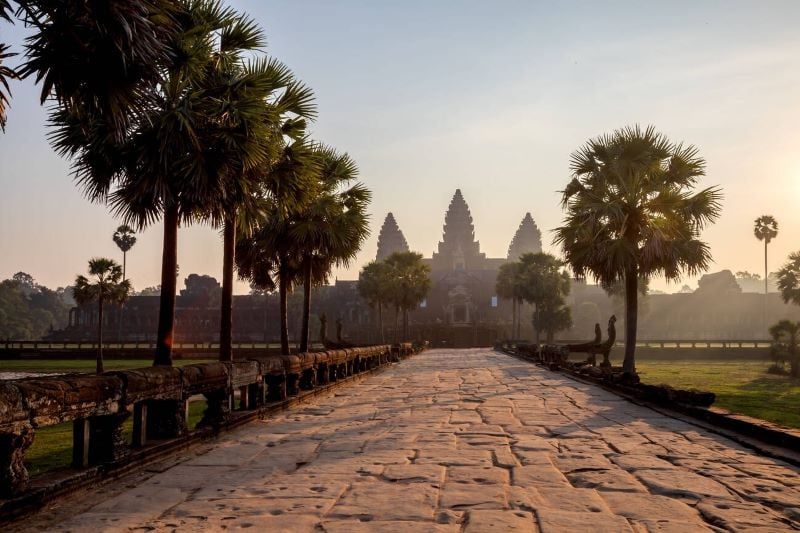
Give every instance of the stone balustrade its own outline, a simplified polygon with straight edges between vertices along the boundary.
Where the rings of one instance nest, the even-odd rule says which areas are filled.
[[[206,408],[198,427],[219,429],[235,411],[255,410],[298,394],[410,355],[415,349],[410,343],[405,343],[285,355],[258,356],[235,362],[213,362],[176,367],[152,367],[93,375],[82,374],[0,381],[0,497],[9,498],[25,493],[30,478],[24,464],[25,451],[33,444],[36,429],[71,421],[73,425],[73,467],[82,468],[123,460],[131,450],[145,446],[150,440],[179,439],[191,432],[187,426],[189,399],[199,394],[206,398]],[[123,422],[133,416],[133,436],[130,444],[123,436]]]

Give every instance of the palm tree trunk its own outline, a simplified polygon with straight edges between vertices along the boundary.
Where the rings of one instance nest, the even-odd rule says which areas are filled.
[[[288,285],[287,274],[285,273],[283,268],[281,268],[279,274],[279,289],[280,311],[280,328],[281,354],[289,354],[288,315],[288,299],[287,295],[288,289]]]
[[[161,286],[158,329],[154,365],[172,366],[172,350],[174,331],[174,324],[177,278],[177,240],[179,217],[179,212],[177,204],[171,204],[165,207],[164,220],[164,232],[162,257]]]
[[[378,319],[380,336],[380,340],[381,344],[385,344],[384,331],[382,313],[383,304],[380,301],[378,304]]]
[[[99,374],[103,373],[104,369],[103,360],[103,300],[102,295],[98,297],[98,346],[96,364],[96,373]]]
[[[399,311],[399,307],[395,307],[395,312],[394,329],[393,334],[394,340],[392,341],[396,344],[398,341],[398,335]]]
[[[220,318],[220,344],[219,361],[233,361],[232,344],[232,329],[233,323],[232,308],[233,274],[235,255],[236,225],[236,215],[230,215],[225,219],[223,231],[223,271]]]
[[[124,302],[119,302],[118,305],[119,306],[117,316],[117,341],[121,343],[122,341],[122,336],[121,331],[123,323],[124,315]],[[126,263],[127,251],[123,251],[123,281],[127,280],[126,275]]]
[[[623,364],[623,373],[631,375],[636,375],[635,360],[635,353],[637,337],[638,307],[638,273],[635,266],[626,272],[625,277],[625,310],[626,324],[625,322],[626,333],[625,352]]]
[[[512,319],[511,338],[515,340],[516,325],[517,317],[517,313],[516,298],[512,298]]]
[[[408,310],[404,308],[403,313],[403,341],[406,342],[409,340],[408,325]]]
[[[768,239],[764,239],[764,260],[765,274],[764,278],[765,292],[763,308],[763,319],[764,323],[763,326],[766,330],[768,326],[768,319],[767,315],[768,311],[768,257],[767,253],[768,245]]]
[[[304,295],[300,352],[307,352],[309,348],[310,322],[311,298],[311,289],[313,270],[312,262],[310,257],[308,257],[304,266]]]

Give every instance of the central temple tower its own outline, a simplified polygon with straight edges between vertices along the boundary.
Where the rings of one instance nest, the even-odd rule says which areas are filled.
[[[460,189],[457,189],[450,203],[445,218],[445,223],[443,227],[443,239],[438,245],[438,251],[433,253],[430,264],[433,271],[446,271],[450,270],[459,271],[482,269],[486,259],[485,254],[480,252],[480,243],[475,240],[473,220],[469,208],[464,199]]]

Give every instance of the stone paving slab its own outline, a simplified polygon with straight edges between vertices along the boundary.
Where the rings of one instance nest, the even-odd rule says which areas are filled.
[[[305,405],[239,429],[182,456],[172,467],[130,477],[51,507],[25,523],[33,531],[200,531],[241,530],[279,532],[529,532],[600,531],[604,532],[787,531],[800,529],[800,470],[693,425],[628,402],[604,390],[487,349],[430,350]]]

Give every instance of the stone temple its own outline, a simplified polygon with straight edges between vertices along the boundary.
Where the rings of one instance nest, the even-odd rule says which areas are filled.
[[[458,345],[483,344],[496,336],[500,326],[510,321],[511,307],[510,302],[501,301],[496,295],[495,284],[499,268],[506,262],[518,259],[522,254],[542,251],[541,233],[530,214],[526,214],[511,242],[506,258],[489,258],[481,251],[479,242],[476,238],[472,216],[461,191],[457,188],[445,215],[442,240],[438,244],[437,250],[425,261],[431,269],[432,288],[427,299],[419,310],[413,313],[413,322],[428,335],[424,338],[441,339],[445,344]],[[380,260],[395,252],[408,250],[408,245],[393,215],[389,212],[379,235],[376,259]]]

